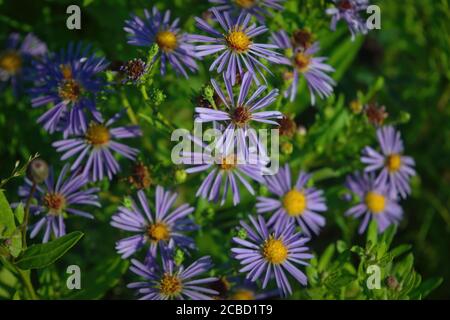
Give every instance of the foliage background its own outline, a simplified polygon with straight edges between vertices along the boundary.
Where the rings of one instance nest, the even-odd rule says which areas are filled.
[[[450,105],[450,32],[450,9],[448,0],[371,1],[381,7],[383,29],[373,31],[366,37],[350,44],[348,31],[341,26],[335,34],[328,30],[329,19],[323,12],[327,2],[323,0],[288,1],[288,11],[274,18],[270,27],[293,29],[299,26],[308,26],[321,42],[324,54],[337,69],[338,84],[335,97],[314,108],[308,108],[308,96],[304,90],[293,104],[286,103],[282,108],[296,115],[296,122],[309,130],[307,136],[294,141],[294,153],[284,160],[317,173],[316,182],[327,191],[328,208],[326,229],[313,243],[313,250],[321,253],[328,244],[340,239],[349,244],[364,243],[364,238],[355,234],[356,223],[342,216],[347,205],[339,199],[344,174],[359,167],[359,150],[367,143],[374,144],[374,132],[361,115],[352,114],[348,106],[359,91],[386,106],[389,114],[388,121],[397,125],[405,141],[406,153],[415,158],[419,176],[413,180],[413,195],[402,203],[406,214],[393,243],[411,243],[415,259],[415,268],[424,278],[443,277],[443,282],[429,298],[450,298]],[[209,7],[207,1],[193,0],[139,1],[117,0],[39,0],[0,0],[0,42],[12,31],[33,32],[46,42],[50,50],[57,50],[72,41],[81,40],[90,44],[111,61],[122,61],[139,56],[138,48],[127,45],[123,24],[131,12],[138,12],[157,3],[160,8],[171,8],[175,16],[179,16],[188,31],[194,31],[193,18]],[[120,259],[114,250],[114,242],[122,236],[108,224],[119,202],[132,191],[123,179],[127,174],[127,170],[110,185],[103,185],[102,209],[94,211],[95,221],[74,220],[68,223],[71,230],[82,230],[85,234],[83,241],[54,266],[38,272],[41,293],[52,297],[87,298],[131,298],[132,294],[125,286],[132,278],[127,272],[127,262]],[[50,145],[55,138],[45,133],[35,122],[42,110],[32,110],[26,95],[16,100],[10,90],[0,94],[0,176],[6,178],[17,160],[25,161],[30,155],[37,152],[59,168],[58,156]],[[253,200],[247,197],[237,208],[212,206],[196,200],[193,194],[201,179],[195,175],[176,187],[184,200],[196,205],[195,219],[203,225],[196,239],[201,254],[211,254],[216,264],[229,268],[228,243],[237,220],[253,210]],[[191,99],[209,79],[204,65],[199,74],[186,80],[172,74],[156,82],[165,92],[167,99],[158,109],[177,126],[191,128],[193,106]],[[168,187],[173,185],[175,169],[170,163],[170,142],[167,134],[140,119],[145,133],[141,143],[141,158],[151,165],[153,181]],[[66,264],[80,264],[87,289],[69,294],[63,290]],[[65,23],[67,6],[76,2],[82,7],[82,29],[78,31],[66,30]],[[99,105],[108,116],[120,109],[119,95],[108,95]],[[142,113],[148,113],[136,92],[131,88],[125,91],[132,105]],[[0,296],[7,297],[14,281],[0,273]],[[8,183],[6,195],[10,201],[18,200],[16,191],[21,179]],[[126,161],[122,167],[128,169]]]

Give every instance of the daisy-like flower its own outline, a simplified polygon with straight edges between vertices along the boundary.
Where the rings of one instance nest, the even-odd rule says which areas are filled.
[[[234,97],[231,81],[224,76],[224,80],[226,87],[227,95],[222,91],[219,84],[212,78],[211,82],[225,109],[225,111],[209,108],[199,107],[195,108],[197,115],[196,121],[205,122],[220,122],[225,125],[224,136],[218,141],[219,145],[223,143],[227,145],[232,142],[236,134],[238,135],[237,139],[242,143],[241,147],[247,150],[247,136],[253,145],[258,147],[260,151],[266,153],[264,148],[261,144],[254,131],[249,131],[251,121],[271,124],[279,126],[277,122],[272,119],[282,119],[283,115],[280,111],[261,111],[276,100],[278,93],[277,89],[270,91],[267,95],[260,97],[267,86],[259,86],[250,97],[248,97],[253,80],[252,76],[250,72],[245,72],[238,96]]]
[[[187,216],[195,210],[186,203],[172,210],[171,210],[177,198],[177,194],[166,191],[160,186],[157,186],[155,200],[155,213],[152,214],[144,191],[138,191],[137,196],[140,206],[145,214],[144,215],[140,209],[133,200],[130,208],[119,206],[119,212],[112,217],[111,225],[119,229],[135,233],[135,235],[128,237],[117,242],[116,247],[119,254],[125,259],[132,255],[142,247],[149,244],[149,251],[147,256],[150,260],[156,258],[158,247],[162,251],[169,253],[176,246],[185,249],[194,249],[195,245],[193,239],[183,234],[183,232],[195,230],[196,226],[192,220]]]
[[[71,43],[66,50],[62,50],[57,54],[48,54],[43,60],[36,63],[35,87],[29,91],[33,97],[32,102],[32,107],[40,107],[51,103],[52,107],[38,118],[37,122],[43,125],[44,129],[50,133],[57,131],[63,131],[65,136],[73,134],[80,134],[86,130],[88,125],[87,117],[84,111],[89,111],[96,121],[102,122],[102,118],[100,112],[96,109],[95,102],[95,95],[100,92],[105,84],[105,81],[98,75],[108,66],[104,58],[97,57],[93,54],[89,54],[89,47],[85,47],[80,43],[76,45]]]
[[[330,28],[335,32],[337,24],[340,20],[344,20],[347,24],[352,36],[352,41],[358,33],[365,34],[367,33],[367,28],[364,20],[360,15],[361,10],[365,12],[369,4],[369,0],[333,0],[335,7],[326,9],[326,14],[331,15],[331,23]]]
[[[285,164],[285,168],[280,168],[276,175],[265,177],[266,184],[271,192],[275,194],[279,199],[275,199],[261,196],[257,198],[256,208],[258,213],[275,212],[271,216],[268,222],[268,226],[275,226],[275,231],[287,224],[298,224],[301,228],[303,233],[310,237],[312,233],[318,235],[322,226],[323,228],[327,220],[318,212],[323,212],[327,210],[322,190],[305,187],[311,175],[300,171],[296,184],[292,187],[291,178],[291,174],[289,166]]]
[[[30,204],[30,212],[35,215],[40,215],[42,216],[32,228],[30,237],[33,238],[44,228],[43,243],[47,243],[51,235],[57,238],[66,234],[66,228],[64,220],[65,215],[75,215],[93,219],[93,215],[87,212],[81,210],[76,206],[83,205],[88,205],[101,207],[96,194],[100,189],[94,188],[82,189],[89,182],[86,176],[74,174],[67,178],[69,170],[69,165],[65,165],[61,171],[59,176],[55,181],[53,169],[50,169],[49,174],[43,185],[37,185],[36,191],[31,197],[38,202]],[[19,195],[25,203],[29,197],[33,185],[32,181],[27,178],[24,186],[19,187]]]
[[[258,220],[250,216],[252,227],[241,221],[241,226],[247,231],[248,239],[245,240],[234,236],[233,241],[243,247],[231,248],[235,259],[240,261],[242,267],[239,271],[243,273],[247,273],[247,278],[253,282],[261,278],[263,279],[262,288],[264,289],[273,275],[275,275],[276,285],[284,296],[292,293],[291,287],[286,275],[286,271],[290,274],[301,284],[305,286],[307,283],[307,276],[294,264],[305,265],[309,265],[305,260],[312,258],[312,254],[306,253],[309,249],[304,245],[309,239],[294,231],[294,225],[286,225],[282,228],[272,231],[268,227],[263,217],[258,215]]]
[[[217,291],[202,286],[212,283],[218,279],[214,277],[198,278],[201,275],[207,272],[211,269],[212,265],[210,257],[204,257],[199,259],[186,268],[182,266],[177,266],[170,260],[163,259],[161,268],[159,265],[145,265],[134,259],[132,261],[131,271],[139,276],[143,277],[146,281],[130,283],[127,288],[137,289],[137,293],[141,295],[140,300],[183,300],[187,299],[196,300],[211,300],[213,295],[217,295]]]
[[[24,75],[31,72],[28,68],[32,59],[39,58],[46,54],[47,50],[47,46],[35,36],[31,33],[26,35],[22,42],[19,33],[11,33],[7,40],[6,46],[0,53],[0,83],[5,83],[9,81],[11,82],[14,92],[17,94],[21,86],[21,82]]]
[[[255,192],[248,180],[249,178],[262,183],[263,181],[262,175],[265,170],[265,166],[261,160],[252,158],[252,154],[241,155],[230,148],[221,148],[217,150],[213,150],[194,137],[190,137],[194,143],[201,148],[200,152],[195,150],[192,152],[184,152],[181,155],[181,162],[186,165],[193,165],[185,171],[189,174],[210,170],[197,191],[196,195],[213,202],[218,202],[222,193],[221,206],[225,203],[229,191],[231,191],[234,205],[237,205],[240,201],[239,181],[253,196]]]
[[[381,234],[390,224],[398,224],[402,217],[403,213],[401,206],[397,203],[395,198],[392,198],[388,191],[388,188],[385,184],[376,182],[373,174],[364,173],[362,174],[358,172],[353,175],[348,176],[346,180],[346,185],[348,189],[359,197],[359,203],[346,211],[345,215],[357,218],[363,218],[359,228],[359,234],[363,233],[366,229],[371,218],[377,220],[378,229]]]
[[[166,72],[167,62],[179,73],[188,78],[186,68],[194,73],[198,68],[195,59],[195,55],[194,46],[187,42],[189,35],[181,31],[179,27],[179,18],[170,22],[170,11],[160,12],[155,6],[151,12],[145,9],[145,18],[144,22],[139,16],[132,15],[131,19],[126,21],[124,29],[129,35],[128,43],[135,46],[148,47],[155,43],[158,45],[161,59],[160,71],[163,76]]]
[[[394,198],[398,193],[402,198],[406,198],[411,191],[409,183],[410,178],[416,174],[414,169],[415,163],[413,158],[403,155],[404,148],[400,133],[391,126],[386,126],[377,129],[377,136],[381,149],[381,153],[368,146],[364,148],[361,161],[368,166],[365,169],[366,172],[375,172],[381,169],[376,182],[382,184],[387,184],[390,192]]]
[[[230,17],[229,12],[220,13],[216,8],[212,8],[211,10],[216,20],[224,31],[220,32],[201,18],[196,17],[197,26],[212,36],[196,35],[190,35],[190,41],[208,43],[208,44],[196,46],[197,56],[201,57],[221,53],[210,66],[209,71],[217,70],[218,73],[224,73],[226,78],[230,79],[233,86],[236,82],[237,73],[242,77],[245,71],[250,71],[258,83],[257,73],[265,80],[263,69],[272,75],[271,71],[259,60],[261,58],[273,63],[280,63],[279,59],[280,54],[271,50],[279,48],[273,44],[263,44],[254,42],[254,37],[265,33],[268,29],[264,26],[249,25],[252,16],[243,12],[236,18]]]
[[[300,77],[303,76],[306,80],[311,97],[311,104],[315,105],[315,95],[317,94],[320,98],[324,99],[332,94],[335,81],[326,72],[334,72],[334,68],[325,63],[327,57],[314,57],[320,48],[318,41],[309,45],[299,47],[294,46],[286,31],[282,30],[277,32],[273,32],[271,38],[273,43],[281,48],[286,49],[286,56],[281,58],[282,64],[292,67],[292,81],[288,88],[284,93],[285,97],[290,99],[290,101],[294,101],[297,93]]]
[[[252,15],[257,18],[261,22],[265,20],[265,16],[270,15],[270,9],[281,11],[284,9],[282,3],[286,0],[209,0],[209,2],[217,5],[216,7],[218,11],[222,12],[223,11],[229,12],[233,14],[238,14],[244,12]]]
[[[77,155],[76,159],[71,166],[72,171],[79,169],[82,170],[82,174],[87,175],[91,181],[95,181],[102,180],[106,174],[111,181],[111,178],[120,171],[120,166],[110,151],[113,151],[133,161],[140,150],[137,150],[114,140],[119,139],[133,138],[143,135],[139,126],[126,126],[111,128],[112,125],[121,117],[122,113],[118,113],[105,123],[92,121],[84,132],[80,135],[73,138],[65,139],[57,141],[52,144],[58,152],[64,152],[60,160],[64,161]]]

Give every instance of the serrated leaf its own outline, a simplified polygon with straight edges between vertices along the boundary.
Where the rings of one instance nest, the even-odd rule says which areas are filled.
[[[0,238],[7,238],[11,236],[14,232],[15,228],[14,215],[9,203],[6,198],[2,190],[0,190]]]
[[[34,245],[26,249],[22,256],[20,256],[16,263],[19,268],[23,270],[34,269],[42,268],[52,264],[60,258],[69,250],[83,237],[83,232],[75,231],[57,239],[47,243]]]

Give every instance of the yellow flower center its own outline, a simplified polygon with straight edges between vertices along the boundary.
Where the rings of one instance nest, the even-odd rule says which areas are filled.
[[[223,170],[231,170],[235,168],[237,164],[237,157],[233,154],[231,154],[223,158],[220,164],[220,168]]]
[[[399,170],[401,166],[402,162],[401,161],[401,156],[398,154],[392,154],[388,156],[386,160],[386,166],[390,172],[395,172]]]
[[[182,283],[179,277],[175,275],[171,275],[167,273],[162,277],[162,278],[159,285],[160,291],[162,294],[168,297],[172,297],[176,296],[181,293],[182,289]]]
[[[151,240],[157,242],[162,240],[166,241],[169,240],[170,236],[170,231],[167,225],[163,223],[158,222],[149,226],[147,232]]]
[[[277,239],[275,239],[271,237],[270,239],[266,240],[262,248],[262,253],[265,259],[269,262],[273,264],[279,264],[283,263],[286,259],[288,255],[288,250],[287,248],[281,240]]]
[[[368,192],[365,198],[365,202],[370,211],[375,214],[381,213],[385,208],[386,204],[386,200],[384,196],[378,193],[371,191],[369,192]]]
[[[256,0],[235,0],[235,3],[242,8],[247,9],[251,8],[252,7],[256,4]]]
[[[252,291],[248,290],[240,289],[242,290],[237,290],[231,297],[232,300],[253,300],[255,299],[254,294]]]
[[[16,74],[21,68],[22,64],[22,60],[19,54],[14,51],[10,51],[5,53],[0,56],[0,68],[7,71],[10,74]]]
[[[294,60],[295,65],[298,71],[302,72],[302,73],[307,71],[309,69],[310,61],[310,56],[302,52],[300,52],[295,55]]]
[[[283,206],[289,216],[298,216],[303,214],[307,206],[307,200],[305,194],[302,192],[294,189],[288,192],[287,192],[283,199]]]
[[[110,134],[108,128],[107,128],[103,125],[95,123],[92,123],[89,127],[86,133],[85,137],[87,141],[95,147],[103,146],[104,145],[108,143],[110,139]]]
[[[62,81],[58,89],[58,93],[61,99],[66,100],[68,100],[74,102],[78,99],[81,93],[81,87],[78,82],[72,79],[68,79]]]
[[[44,197],[43,202],[45,206],[49,209],[49,214],[54,215],[60,215],[65,206],[66,202],[66,201],[65,197],[61,194],[57,193],[46,193]]]
[[[231,31],[226,37],[225,35],[225,39],[229,47],[235,51],[239,53],[241,53],[247,51],[252,43],[250,37],[244,32],[240,30],[234,30],[236,31]]]
[[[176,34],[170,31],[166,30],[165,31],[161,31],[157,33],[156,38],[156,42],[161,50],[168,52],[173,51],[177,46],[177,39]]]

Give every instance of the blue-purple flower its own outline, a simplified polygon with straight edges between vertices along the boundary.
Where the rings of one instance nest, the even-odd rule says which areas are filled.
[[[49,132],[63,131],[66,136],[73,134],[80,134],[86,130],[89,122],[85,111],[89,111],[96,121],[102,122],[102,117],[95,104],[95,97],[103,88],[106,82],[98,75],[108,66],[104,59],[89,53],[91,48],[85,47],[80,43],[75,46],[72,42],[66,50],[61,50],[58,54],[50,53],[43,59],[35,64],[36,73],[35,78],[35,87],[30,90],[32,97],[32,107],[39,107],[51,104],[51,108],[38,118],[37,122],[43,125],[44,129]]]
[[[377,129],[377,136],[381,149],[381,153],[368,146],[364,148],[361,161],[368,166],[365,169],[366,172],[375,172],[380,171],[375,182],[387,185],[391,194],[395,197],[398,193],[402,198],[406,198],[411,191],[410,184],[410,178],[416,174],[414,169],[415,163],[414,159],[408,156],[403,155],[404,148],[400,133],[391,126],[387,126]]]
[[[262,288],[266,287],[270,279],[275,275],[276,285],[284,296],[293,293],[287,277],[286,272],[290,274],[301,284],[305,286],[307,283],[307,277],[295,264],[308,266],[308,264],[305,260],[313,258],[312,254],[306,252],[310,249],[304,245],[309,239],[294,231],[295,226],[291,224],[277,230],[269,229],[263,217],[259,215],[257,220],[250,216],[252,227],[241,221],[241,225],[247,233],[247,239],[242,239],[234,236],[233,241],[243,247],[231,248],[235,259],[239,260],[242,266],[238,272],[247,273],[246,278],[254,282],[258,279],[263,279],[262,284]]]
[[[184,232],[194,230],[197,228],[193,221],[187,217],[195,209],[187,204],[183,204],[177,208],[171,209],[177,198],[177,194],[164,190],[161,186],[157,186],[155,200],[155,211],[153,215],[149,205],[144,191],[138,191],[137,196],[141,209],[133,200],[130,207],[119,206],[119,212],[112,217],[111,225],[119,229],[135,233],[135,235],[128,237],[117,242],[116,247],[118,253],[122,255],[122,258],[127,258],[144,246],[149,245],[149,249],[147,257],[152,260],[156,258],[158,248],[163,251],[163,255],[169,255],[175,246],[185,249],[194,249],[195,245],[193,239],[183,234]]]
[[[272,75],[271,71],[260,61],[261,58],[273,63],[279,63],[279,53],[270,49],[277,49],[277,45],[271,44],[254,43],[254,38],[264,33],[268,30],[265,26],[250,25],[251,15],[243,12],[236,18],[230,16],[228,12],[221,13],[215,8],[210,9],[223,31],[219,31],[200,18],[196,17],[197,26],[212,36],[196,35],[190,35],[190,41],[207,43],[203,45],[196,46],[197,56],[202,57],[215,54],[220,54],[210,66],[209,71],[215,70],[219,73],[224,73],[226,78],[230,79],[233,86],[236,82],[236,78],[238,74],[242,77],[246,71],[250,71],[255,79],[258,83],[257,73],[265,80],[263,69]]]
[[[214,8],[221,12],[225,11],[229,13],[238,15],[242,12],[250,14],[258,19],[258,21],[264,21],[266,16],[270,15],[270,9],[281,11],[284,9],[282,3],[286,0],[209,0],[209,2],[218,5]]]
[[[349,190],[358,196],[359,200],[358,204],[346,211],[345,215],[363,219],[358,230],[360,234],[365,231],[371,219],[376,219],[379,233],[383,232],[386,228],[392,224],[397,224],[402,219],[403,211],[397,200],[390,195],[388,191],[388,187],[383,183],[376,182],[373,173],[362,173],[358,172],[347,177],[346,181],[346,185]]]
[[[330,27],[333,31],[336,30],[337,23],[341,20],[344,20],[347,24],[352,36],[352,40],[354,40],[355,36],[360,33],[366,35],[367,31],[366,23],[360,15],[360,11],[366,11],[369,4],[369,0],[333,0],[335,7],[326,9],[326,14],[331,15],[331,23]]]
[[[96,194],[100,189],[94,188],[83,189],[88,182],[88,178],[82,175],[73,174],[66,178],[69,171],[69,165],[65,165],[61,171],[59,177],[55,181],[53,169],[50,170],[49,175],[42,185],[37,185],[35,193],[31,197],[38,202],[30,204],[30,212],[35,215],[40,215],[42,216],[32,228],[30,236],[32,239],[44,228],[43,243],[47,242],[52,234],[56,238],[66,235],[66,228],[64,220],[65,215],[72,215],[81,216],[86,218],[93,219],[93,215],[78,208],[81,205],[87,205],[101,207]],[[24,203],[29,198],[33,183],[29,179],[25,179],[25,185],[19,188],[19,195]]]
[[[71,138],[57,141],[52,144],[58,152],[64,152],[60,160],[64,161],[75,156],[76,158],[71,167],[72,172],[79,169],[83,175],[87,175],[91,181],[95,181],[102,180],[105,175],[111,180],[120,170],[120,165],[114,157],[111,150],[133,161],[140,150],[115,141],[117,139],[135,138],[143,134],[138,126],[123,126],[111,128],[111,126],[121,117],[122,113],[118,113],[104,124],[93,120],[81,135]]]
[[[308,46],[294,46],[286,31],[282,30],[277,32],[273,32],[271,38],[273,43],[281,48],[286,49],[286,56],[281,58],[281,63],[292,67],[292,81],[283,95],[291,100],[289,101],[294,101],[297,93],[300,77],[303,76],[306,80],[311,97],[311,104],[315,105],[315,96],[316,94],[323,99],[329,96],[333,93],[333,87],[336,83],[326,72],[334,72],[334,68],[325,63],[327,57],[316,57],[314,56],[320,49],[318,41]]]
[[[258,156],[250,153],[242,154],[230,148],[226,148],[212,149],[194,137],[190,137],[194,143],[201,148],[198,152],[195,148],[193,152],[183,152],[181,155],[181,162],[186,165],[191,165],[193,166],[185,170],[188,174],[210,170],[197,191],[196,195],[213,202],[218,202],[222,193],[221,205],[224,204],[230,191],[231,191],[234,205],[237,205],[240,201],[240,197],[239,182],[254,196],[255,192],[248,180],[248,178],[252,179],[261,183],[264,182],[262,176],[265,171],[265,165]]]
[[[309,237],[313,234],[318,235],[321,228],[325,226],[326,220],[320,213],[328,210],[323,195],[323,191],[312,187],[306,187],[311,175],[300,171],[296,184],[292,187],[291,178],[291,174],[289,166],[285,164],[285,168],[280,168],[276,175],[265,177],[266,184],[270,191],[276,195],[278,199],[260,196],[256,205],[257,211],[259,213],[274,212],[268,221],[268,226],[273,226],[277,230],[287,224],[296,224],[300,226],[303,233]]]
[[[247,138],[249,138],[252,144],[258,147],[261,152],[266,153],[265,149],[260,142],[254,131],[249,131],[251,122],[265,123],[279,126],[277,122],[273,119],[282,119],[283,115],[280,111],[260,111],[275,101],[278,95],[278,90],[274,89],[262,97],[260,97],[266,88],[266,86],[259,86],[248,98],[253,79],[250,72],[246,72],[243,77],[239,93],[236,98],[234,95],[231,81],[224,76],[227,95],[225,95],[220,86],[213,78],[211,82],[222,103],[226,110],[219,110],[211,108],[199,107],[195,108],[197,115],[196,121],[203,122],[219,122],[225,125],[223,132],[224,134],[218,142],[219,145],[224,144],[227,146],[234,141],[235,137],[241,144],[241,149],[247,149]]]
[[[21,82],[24,76],[32,72],[29,66],[32,60],[32,59],[39,58],[46,54],[48,46],[31,33],[26,35],[22,42],[19,33],[11,33],[7,39],[6,46],[0,53],[0,83],[5,83],[9,81],[11,82],[14,92],[17,93],[21,86]]]
[[[187,42],[189,35],[181,31],[179,27],[179,18],[170,22],[170,11],[160,12],[155,6],[151,12],[145,9],[145,18],[144,22],[139,16],[132,15],[131,19],[126,21],[124,30],[129,33],[129,38],[128,43],[137,46],[149,47],[155,43],[159,46],[161,60],[160,71],[163,76],[166,72],[167,62],[173,67],[175,71],[183,75],[188,78],[186,68],[194,73],[198,68],[195,59],[195,55],[194,46]]]
[[[199,276],[207,272],[211,269],[212,265],[210,257],[202,257],[187,267],[182,266],[176,266],[172,260],[162,260],[162,266],[154,264],[150,264],[145,265],[134,259],[132,261],[131,271],[139,276],[143,277],[146,281],[130,283],[127,288],[136,289],[140,296],[140,300],[183,300],[187,299],[196,300],[211,300],[213,295],[217,295],[217,291],[202,286],[212,283],[218,279],[214,277],[199,278]]]

